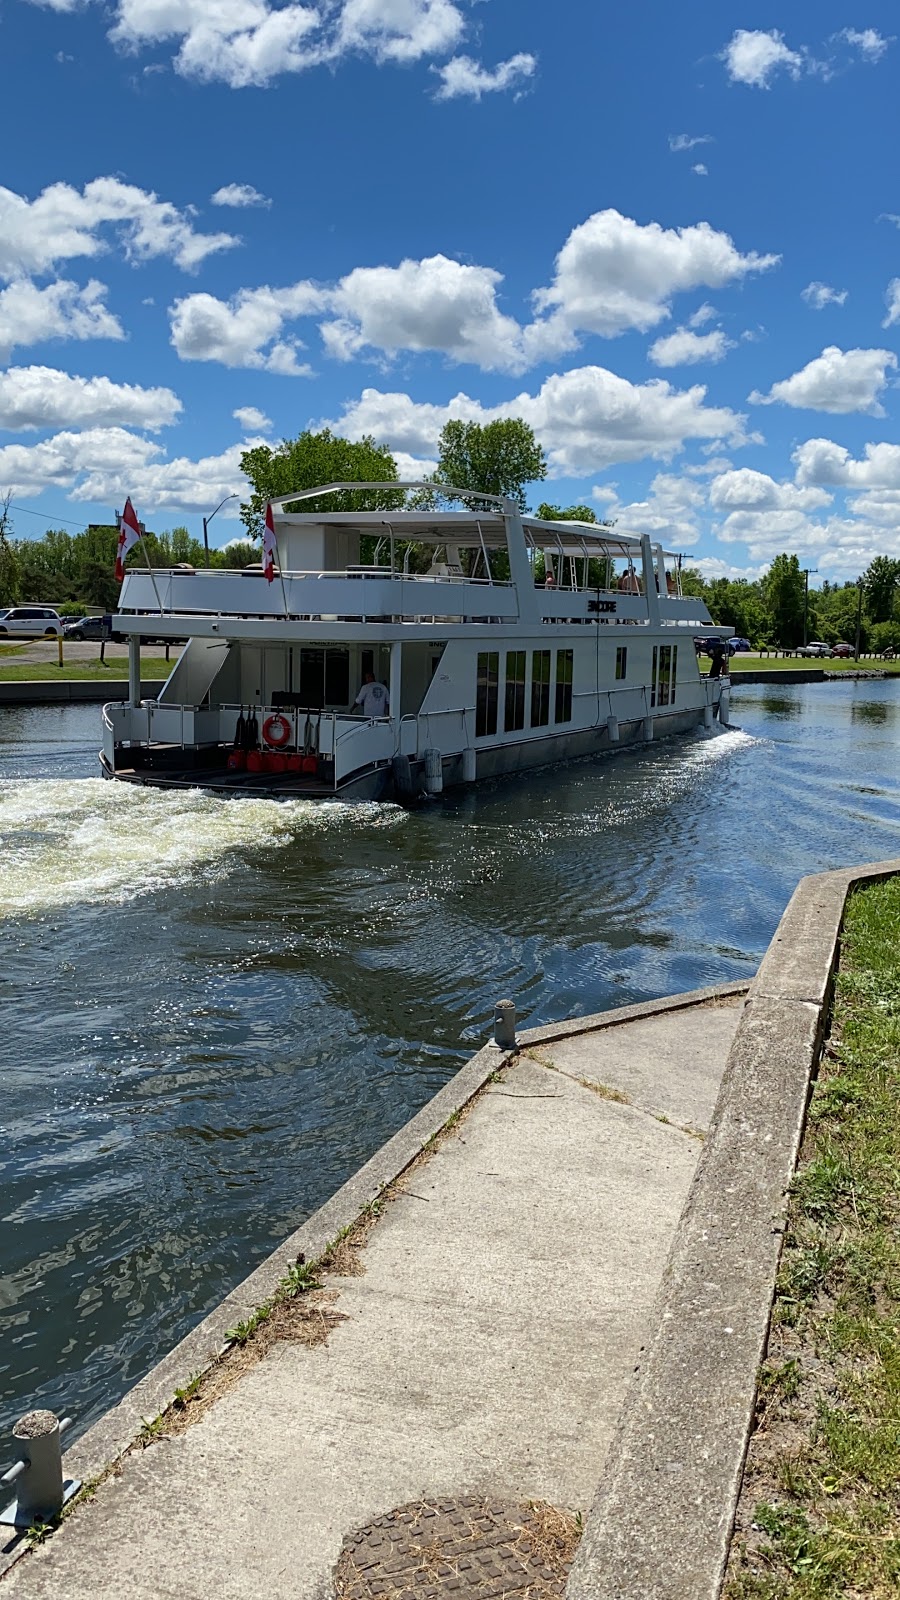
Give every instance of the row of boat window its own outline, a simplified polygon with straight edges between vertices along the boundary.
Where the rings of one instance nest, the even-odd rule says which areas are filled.
[[[554,723],[566,723],[572,721],[573,649],[556,650],[555,685],[551,680],[552,650],[533,650],[531,666],[530,727],[535,728],[549,726],[551,705],[551,688],[555,688],[553,699]],[[500,687],[500,652],[479,652],[478,659],[476,708],[476,737],[494,736],[498,730]],[[527,651],[506,651],[503,732],[517,731],[525,728]]]
[[[531,660],[530,728],[546,727],[550,724],[551,689],[556,689],[552,699],[555,724],[564,724],[572,721],[573,649],[556,650],[555,684],[551,681],[552,650],[533,650]],[[500,694],[500,652],[489,651],[478,653],[476,711],[476,737],[494,736],[498,730]],[[525,728],[527,651],[506,651],[503,714],[503,732],[521,731]],[[676,695],[677,646],[653,647],[651,706],[674,704]],[[615,679],[621,681],[627,679],[627,646],[618,646],[616,652]]]

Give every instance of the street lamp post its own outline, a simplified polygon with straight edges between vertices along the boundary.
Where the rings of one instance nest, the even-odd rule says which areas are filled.
[[[208,568],[210,564],[210,554],[208,536],[208,526],[223,505],[232,499],[239,498],[238,493],[233,493],[225,496],[216,507],[208,516],[204,515],[202,519],[205,557],[205,566]]]
[[[818,569],[804,569],[805,588],[804,599],[803,645],[806,646],[808,642],[808,580],[810,573],[817,574]]]

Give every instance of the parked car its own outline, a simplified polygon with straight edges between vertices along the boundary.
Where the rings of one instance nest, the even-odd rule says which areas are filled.
[[[63,630],[65,639],[77,641],[96,640],[112,640],[119,643],[125,637],[112,629],[112,613],[101,616],[77,618],[65,624]]]
[[[729,655],[734,654],[734,640],[724,640],[718,636],[697,636],[693,641],[696,652],[700,654],[710,655],[714,647],[723,646]]]
[[[745,638],[735,636],[727,641],[730,653],[743,652],[749,652],[752,648],[750,641]]]
[[[831,646],[827,643],[823,641],[811,641],[804,646],[800,647],[796,650],[796,655],[804,657],[830,657],[832,652]]]
[[[833,657],[846,659],[854,656],[854,648],[849,643],[843,642],[838,642],[832,648],[831,653]]]
[[[63,623],[58,613],[51,608],[35,606],[17,606],[0,611],[0,635],[15,635],[23,637],[57,636],[63,632]]]

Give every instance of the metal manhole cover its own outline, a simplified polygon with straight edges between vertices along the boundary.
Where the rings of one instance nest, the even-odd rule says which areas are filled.
[[[538,1600],[562,1595],[581,1532],[573,1517],[542,1501],[519,1505],[477,1495],[453,1499],[414,1502],[396,1509],[346,1537],[334,1573],[335,1600],[443,1600],[447,1595],[459,1600]]]

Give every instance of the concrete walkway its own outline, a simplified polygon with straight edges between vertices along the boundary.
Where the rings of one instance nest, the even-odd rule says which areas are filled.
[[[133,1452],[45,1544],[10,1569],[0,1588],[9,1597],[217,1600],[326,1600],[345,1535],[413,1501],[462,1503],[473,1494],[519,1505],[535,1500],[583,1514],[591,1504],[713,1110],[743,1001],[732,996],[533,1044],[493,1078],[453,1128],[402,1175],[369,1233],[344,1247],[301,1323],[256,1359],[246,1353],[214,1372],[215,1400],[185,1413],[177,1431]]]

